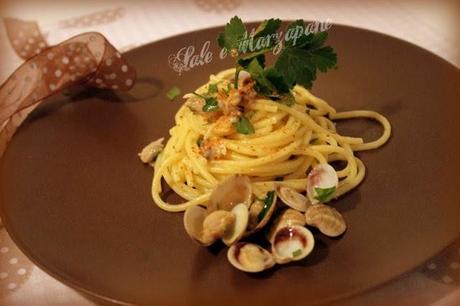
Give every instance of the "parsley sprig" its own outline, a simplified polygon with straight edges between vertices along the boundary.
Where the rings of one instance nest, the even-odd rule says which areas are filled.
[[[247,70],[255,82],[255,90],[260,94],[288,104],[293,102],[291,90],[296,84],[311,88],[317,76],[317,71],[324,72],[337,66],[337,55],[331,47],[325,45],[328,36],[327,32],[310,33],[306,34],[306,26],[303,20],[297,20],[287,26],[287,32],[302,29],[303,34],[299,37],[284,42],[279,39],[277,32],[282,22],[278,19],[269,19],[262,22],[253,34],[249,35],[245,26],[241,19],[235,15],[227,24],[224,30],[218,37],[218,43],[221,48],[225,48],[236,61],[236,71],[235,84],[237,84],[238,71]],[[265,54],[282,43],[283,45],[277,59],[272,67],[265,67]]]

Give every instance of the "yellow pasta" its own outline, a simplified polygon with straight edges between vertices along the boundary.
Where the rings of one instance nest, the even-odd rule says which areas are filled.
[[[227,153],[222,158],[208,160],[201,154],[197,142],[204,138],[209,137],[214,123],[209,123],[201,114],[190,109],[188,101],[194,97],[191,93],[185,96],[186,100],[175,116],[176,125],[170,129],[170,138],[154,164],[154,174],[152,186],[152,196],[155,203],[164,210],[174,212],[183,211],[190,206],[199,205],[206,205],[212,191],[219,182],[232,174],[244,174],[250,177],[254,192],[261,195],[274,188],[276,183],[301,191],[306,189],[308,170],[318,164],[343,161],[347,164],[336,173],[340,179],[336,194],[337,198],[359,185],[365,175],[365,166],[353,153],[357,151],[374,149],[383,145],[390,138],[391,128],[389,121],[382,115],[374,111],[360,110],[338,112],[327,102],[317,97],[300,85],[293,88],[294,105],[288,106],[269,99],[256,98],[246,110],[251,112],[249,119],[254,129],[254,133],[249,135],[235,133],[217,138]],[[354,118],[369,118],[381,124],[384,133],[377,139],[366,143],[362,138],[341,135],[336,132],[335,121]],[[228,84],[235,73],[233,68],[211,76],[210,82],[197,89],[196,93],[204,93],[210,84]],[[182,204],[167,203],[161,197],[161,183],[163,179],[173,190],[185,200]]]

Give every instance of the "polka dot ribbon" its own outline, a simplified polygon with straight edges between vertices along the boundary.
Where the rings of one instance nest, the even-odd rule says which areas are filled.
[[[57,45],[49,47],[36,22],[27,22],[8,18],[4,20],[9,39],[14,49],[19,56],[26,60],[0,87],[0,158],[4,152],[7,144],[20,124],[26,119],[27,115],[31,112],[46,98],[74,84],[83,84],[99,88],[118,90],[129,90],[134,84],[136,77],[136,72],[102,34],[94,32],[84,33],[73,37]]]

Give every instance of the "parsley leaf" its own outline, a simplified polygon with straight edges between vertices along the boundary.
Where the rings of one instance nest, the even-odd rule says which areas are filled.
[[[337,56],[333,49],[329,46],[323,46],[328,36],[327,32],[320,32],[318,33],[311,33],[307,35],[304,34],[296,40],[294,39],[287,42],[285,47],[281,52],[275,64],[275,68],[280,72],[290,87],[299,84],[307,88],[311,88],[316,77],[317,70],[324,72],[336,66],[337,60]],[[289,25],[288,30],[299,27],[305,31],[305,26],[303,20],[297,20]]]
[[[237,122],[235,123],[235,127],[238,133],[247,135],[249,134],[253,134],[254,132],[254,128],[248,118],[241,116]]]
[[[315,34],[312,34],[312,33],[308,35],[310,39],[309,40],[307,43],[308,43],[308,47],[311,49],[317,49],[321,47],[324,44],[328,37],[328,33],[326,32],[319,32]]]
[[[295,21],[288,25],[286,32],[286,35],[289,35],[290,37],[291,38],[286,41],[285,42],[285,47],[287,48],[291,47],[295,47],[299,48],[302,47],[312,39],[313,35],[314,34],[302,35],[293,37],[293,35],[300,34],[301,30],[304,34],[305,32],[305,25],[303,20],[301,19],[300,19]]]
[[[266,52],[272,48],[279,42],[276,33],[279,28],[281,24],[281,19],[276,19],[270,18],[272,19],[265,20],[261,23],[255,31],[253,37],[253,42],[255,46],[263,46],[261,50],[254,50],[255,52],[263,50]]]
[[[267,78],[266,76],[266,72],[263,67],[255,57],[249,64],[246,69],[247,69],[247,72],[251,75],[252,79],[256,81],[255,87],[256,91],[264,95],[269,95],[274,89],[273,85],[271,83]]]
[[[307,88],[311,88],[317,76],[317,71],[324,72],[336,67],[337,61],[337,56],[333,49],[325,44],[328,37],[327,32],[309,33],[303,20],[299,19],[288,25],[286,33],[286,40],[284,46],[279,45],[277,31],[280,27],[281,20],[272,18],[262,22],[255,31],[253,35],[249,36],[241,19],[235,16],[227,24],[223,33],[218,36],[219,47],[227,49],[237,62],[235,80],[235,88],[237,88],[238,72],[244,69],[250,73],[252,78],[256,81],[255,90],[260,94],[265,96],[274,97],[279,101],[287,105],[292,105],[295,101],[290,91],[297,83]],[[265,67],[265,54],[276,46],[280,46],[281,52],[272,67]]]
[[[269,68],[265,70],[265,76],[276,90],[279,94],[285,94],[290,92],[290,89],[284,78],[279,71],[272,67]]]
[[[261,66],[256,57],[251,62],[246,69],[251,75],[252,79],[256,81],[254,88],[259,94],[264,95],[278,102],[286,105],[291,106],[295,104],[295,100],[293,96],[290,92],[290,89],[283,76],[276,69],[272,67],[264,69],[262,65]]]
[[[265,51],[261,52],[256,53],[258,54],[253,53],[248,55],[242,56],[237,60],[237,64],[243,68],[247,68],[251,62],[255,59],[257,60],[259,64],[263,67],[265,67],[265,55],[263,54]]]
[[[272,18],[271,19],[265,20],[259,25],[255,31],[254,36],[254,38],[263,37],[269,35],[275,34],[276,32],[279,28],[281,24],[281,20]]]
[[[276,69],[272,67],[265,69],[263,67],[259,62],[257,58],[254,58],[251,62],[246,68],[247,72],[251,74],[251,78],[256,81],[255,88],[257,92],[261,94],[266,96],[275,95],[282,95],[289,94],[290,90],[289,86],[285,81],[283,77]]]
[[[237,60],[242,60],[241,66],[244,67],[255,57],[262,55],[270,50],[278,43],[278,39],[276,33],[281,24],[281,20],[272,18],[264,21],[259,25],[252,36],[249,35],[242,21],[239,17],[235,16],[226,25],[224,32],[220,33],[217,40],[220,47],[228,50],[233,57],[244,54],[246,58],[246,63],[240,56]],[[259,56],[259,61],[263,64],[263,61]]]
[[[287,48],[282,51],[277,60],[275,64],[275,68],[282,74],[289,87],[293,87],[296,83],[304,86],[308,88],[311,88],[314,80],[316,79],[316,70],[312,61],[310,52],[306,50],[294,48]]]
[[[213,97],[208,97],[210,98],[205,98],[205,105],[203,105],[202,110],[205,112],[210,112],[217,111],[219,108],[217,99]]]
[[[173,86],[166,94],[167,98],[171,100],[172,101],[176,98],[181,94],[181,90],[176,86]]]
[[[312,60],[321,72],[325,72],[329,69],[335,67],[337,61],[337,57],[333,50],[330,46],[327,46],[322,48],[314,50],[312,53]]]
[[[210,112],[217,111],[219,108],[217,99],[215,97],[205,96],[199,94],[195,92],[192,92],[193,94],[202,99],[205,100],[205,104],[203,105],[202,110],[205,112]]]
[[[210,84],[208,88],[208,94],[210,94],[217,93],[218,89],[217,84]]]
[[[324,203],[325,203],[331,200],[335,194],[336,188],[334,185],[333,187],[327,188],[315,188],[315,191],[317,195],[315,197],[319,202]]]
[[[269,191],[267,194],[265,199],[264,200],[264,205],[262,211],[258,214],[258,218],[259,222],[264,218],[266,214],[269,210],[273,203],[273,200],[275,195],[275,191]]]
[[[232,54],[232,52],[238,51],[238,47],[241,39],[246,35],[246,29],[242,21],[238,16],[234,16],[226,25],[223,33],[220,33],[217,40],[220,47],[225,48]]]

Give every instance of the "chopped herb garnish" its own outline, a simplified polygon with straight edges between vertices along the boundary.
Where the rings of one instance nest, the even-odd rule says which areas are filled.
[[[204,96],[195,92],[193,92],[194,95],[205,100],[205,104],[203,105],[202,110],[205,112],[210,112],[217,111],[219,108],[217,99],[213,97]]]
[[[262,211],[258,214],[258,218],[259,222],[264,218],[266,214],[269,210],[273,203],[273,200],[275,195],[275,191],[269,191],[267,194],[265,199],[264,200],[264,205]]]
[[[297,257],[301,255],[302,254],[302,250],[300,249],[297,250],[292,253],[293,258],[294,257]]]
[[[317,195],[315,197],[319,202],[324,203],[325,203],[331,200],[335,194],[336,188],[334,185],[333,187],[327,188],[315,188],[315,191]]]
[[[166,94],[167,98],[168,98],[172,101],[176,98],[181,94],[181,91],[177,86],[173,86]]]
[[[217,84],[210,84],[208,88],[208,92],[209,94],[213,94],[218,92],[218,88]]]
[[[209,98],[205,98],[205,104],[202,108],[203,111],[206,112],[211,112],[216,111],[219,109],[218,102],[216,98],[211,97]]]
[[[219,35],[218,40],[219,46],[226,49],[236,60],[237,76],[239,71],[244,69],[250,73],[252,78],[256,83],[254,87],[257,92],[264,96],[279,96],[282,104],[291,105],[295,102],[290,92],[296,83],[310,89],[316,77],[317,71],[325,72],[330,69],[335,68],[337,63],[337,55],[331,47],[324,44],[328,36],[327,32],[309,33],[303,20],[297,20],[289,25],[287,31],[293,31],[298,32],[300,28],[303,34],[287,41],[281,46],[276,33],[282,22],[278,19],[269,19],[261,23],[253,35],[249,35],[241,19],[235,15],[227,24],[223,33]],[[265,54],[276,47],[282,47],[273,67],[265,67]],[[255,50],[254,46],[259,46],[259,50]]]
[[[228,83],[227,86],[227,93],[232,89],[231,86],[232,86],[231,83]]]
[[[239,118],[239,120],[235,123],[235,127],[238,133],[247,135],[249,134],[253,134],[254,132],[254,128],[248,118],[247,118],[243,116]]]
[[[232,88],[231,87],[231,83],[228,83],[226,88],[223,89],[224,92],[227,96]]]
[[[196,143],[198,147],[200,147],[203,141],[203,136],[201,136],[197,139]]]

